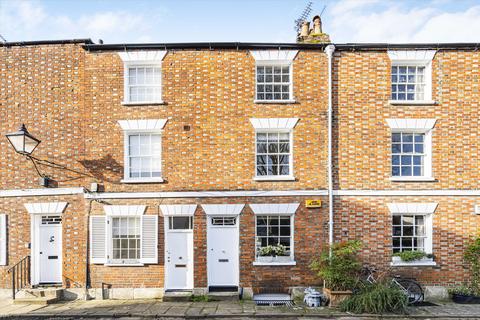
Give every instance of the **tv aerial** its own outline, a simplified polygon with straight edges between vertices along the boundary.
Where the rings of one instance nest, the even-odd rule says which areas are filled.
[[[309,1],[301,14],[294,22],[294,28],[297,32],[298,33],[299,32],[304,21],[305,21],[309,18],[310,12],[311,14],[313,2],[311,1]]]

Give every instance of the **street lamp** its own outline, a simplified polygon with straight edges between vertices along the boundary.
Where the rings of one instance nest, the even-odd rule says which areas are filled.
[[[13,133],[5,134],[10,143],[14,148],[16,152],[23,155],[30,156],[35,149],[41,141],[31,135],[26,128],[24,124],[22,124],[18,131]]]

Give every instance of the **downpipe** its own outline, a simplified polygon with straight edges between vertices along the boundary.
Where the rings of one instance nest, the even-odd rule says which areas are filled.
[[[328,157],[327,161],[328,189],[329,219],[328,223],[329,235],[329,254],[331,258],[332,252],[332,247],[334,240],[333,227],[334,229],[334,219],[333,192],[333,160],[332,153],[333,137],[332,133],[333,121],[333,95],[332,80],[333,76],[332,72],[333,68],[333,55],[335,51],[335,46],[331,44],[324,48],[328,58],[328,126]]]

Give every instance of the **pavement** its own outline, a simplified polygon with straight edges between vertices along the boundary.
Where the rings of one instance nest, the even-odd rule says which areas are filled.
[[[440,303],[436,306],[430,306],[410,307],[407,315],[394,315],[390,314],[381,316],[369,315],[357,315],[342,313],[337,310],[324,307],[316,308],[309,308],[301,305],[290,308],[282,307],[257,306],[251,301],[195,302],[162,302],[158,300],[115,300],[65,301],[45,306],[30,304],[13,304],[11,300],[0,300],[0,318],[17,319],[110,319],[114,318],[125,319],[143,319],[147,318],[164,319],[170,319],[174,318],[181,319],[218,318],[241,319],[339,319],[343,320],[364,319],[480,319],[480,305],[460,305],[452,303]]]

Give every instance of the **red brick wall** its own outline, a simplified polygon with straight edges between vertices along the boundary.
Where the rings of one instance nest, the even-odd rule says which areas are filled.
[[[396,268],[394,272],[417,277],[420,282],[425,285],[443,285],[462,284],[469,276],[463,260],[464,245],[473,237],[479,235],[480,216],[473,214],[473,206],[480,201],[479,197],[385,197],[376,196],[364,197],[343,196],[335,199],[335,241],[359,239],[363,242],[362,258],[365,263],[375,266],[380,269],[387,269],[391,261],[392,249],[392,229],[391,215],[386,204],[397,202],[420,202],[424,203],[437,202],[438,206],[433,216],[433,248],[434,260],[438,265],[434,267],[408,267]]]
[[[433,60],[433,98],[438,104],[431,106],[405,106],[387,104],[390,97],[390,61],[386,52],[340,52],[335,54],[334,93],[334,131],[335,187],[342,189],[477,189],[480,176],[479,168],[480,164],[480,109],[478,105],[480,98],[480,56],[477,52],[467,51],[438,51]],[[433,118],[438,119],[432,135],[433,161],[433,176],[436,180],[432,182],[393,182],[389,180],[391,173],[390,161],[391,145],[391,132],[386,122],[387,118]]]
[[[0,47],[0,120],[0,161],[2,165],[0,169],[0,189],[39,188],[38,177],[31,162],[17,154],[4,136],[7,133],[16,131],[23,122],[30,133],[42,141],[35,151],[34,156],[44,160],[52,161],[57,165],[86,173],[80,162],[85,158],[85,129],[88,124],[85,106],[85,81],[84,77],[85,63],[85,53],[80,44],[58,45]],[[83,176],[73,172],[38,164],[41,171],[58,181],[59,186],[81,186]]]
[[[27,211],[24,205],[25,203],[46,202],[61,202],[66,201],[68,204],[62,216],[62,226],[63,236],[62,240],[63,250],[63,284],[68,287],[81,287],[85,285],[86,263],[86,228],[87,218],[86,214],[87,210],[83,195],[73,195],[69,196],[27,197],[18,197],[0,198],[0,212],[7,214],[8,234],[7,243],[8,247],[7,251],[8,253],[7,266],[0,266],[0,287],[11,287],[11,275],[7,273],[7,270],[27,255],[31,255],[31,250],[27,247],[32,240],[30,236],[31,216]]]
[[[319,89],[327,87],[326,58],[324,52],[300,51],[293,64],[294,95],[297,101],[293,104],[254,104],[255,74],[255,61],[247,50],[205,50],[191,51],[173,50],[168,52],[163,61],[163,99],[166,105],[144,106],[123,106],[123,63],[116,52],[95,52],[87,55],[86,73],[92,84],[87,91],[87,106],[94,118],[89,130],[87,143],[89,168],[99,181],[105,184],[106,191],[236,190],[297,189],[326,188],[326,119],[327,91]],[[163,172],[166,182],[162,184],[125,185],[119,182],[123,177],[123,132],[116,121],[126,119],[169,119],[164,129],[162,140]],[[292,182],[257,182],[253,180],[255,155],[254,129],[248,118],[277,118],[299,117],[299,121],[294,131],[294,173],[297,180]],[[183,125],[191,125],[191,131],[183,131]]]
[[[194,287],[208,287],[207,270],[207,243],[206,216],[200,204],[239,203],[243,204],[256,203],[284,203],[299,202],[300,206],[295,215],[294,236],[296,266],[279,266],[275,267],[263,266],[252,266],[255,259],[255,217],[249,206],[245,206],[240,217],[240,285],[244,287],[257,287],[268,280],[275,279],[286,287],[311,284],[319,281],[307,267],[313,256],[317,253],[327,240],[327,203],[323,202],[322,207],[309,209],[304,207],[305,197],[279,197],[273,198],[262,197],[248,198],[234,197],[236,198],[168,199],[157,200],[149,199],[121,200],[106,200],[107,204],[118,205],[135,205],[142,204],[148,206],[146,214],[159,214],[159,204],[198,204],[194,218]],[[92,287],[99,287],[103,281],[115,287],[164,287],[164,218],[159,216],[159,264],[142,267],[115,267],[99,265],[90,265],[92,283]],[[103,204],[94,202],[92,206],[92,215],[103,214]],[[324,197],[313,197],[325,201]]]

